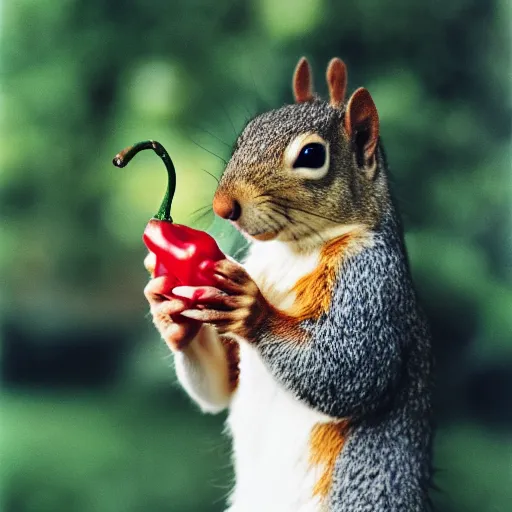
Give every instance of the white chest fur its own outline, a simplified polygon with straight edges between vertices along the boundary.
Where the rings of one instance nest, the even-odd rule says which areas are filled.
[[[314,270],[319,262],[320,250],[318,249],[305,254],[298,254],[292,251],[287,244],[277,241],[258,243],[253,245],[244,266],[248,272],[258,285],[268,301],[277,307],[285,309],[290,306],[294,299],[292,289],[298,280]]]
[[[315,424],[326,421],[325,417],[302,404],[280,386],[266,368],[256,349],[241,340],[240,347],[240,373],[239,384],[231,403],[228,424],[232,434],[236,477],[236,486],[232,495],[230,512],[315,512],[321,510],[320,500],[313,495],[313,489],[320,475],[321,468],[311,466],[309,461],[310,453],[309,446],[311,431]],[[319,253],[303,256],[296,256],[284,244],[269,242],[253,247],[245,267],[261,288],[267,299],[279,307],[284,307],[294,300],[289,292],[297,280],[313,270],[318,262]]]

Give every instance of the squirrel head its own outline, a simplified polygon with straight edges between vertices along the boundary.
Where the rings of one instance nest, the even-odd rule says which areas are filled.
[[[258,240],[278,240],[301,244],[319,244],[355,227],[372,227],[376,225],[385,207],[389,202],[385,164],[379,145],[379,123],[377,110],[368,90],[359,87],[345,103],[347,78],[346,67],[340,59],[332,59],[327,69],[327,78],[330,100],[323,101],[313,93],[311,73],[307,60],[303,57],[296,67],[293,79],[293,89],[296,102],[257,116],[249,122],[237,140],[214,197],[213,207],[216,214],[233,222],[245,235]]]

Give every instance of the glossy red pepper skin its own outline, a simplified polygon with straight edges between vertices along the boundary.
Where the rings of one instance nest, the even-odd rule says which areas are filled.
[[[175,276],[179,284],[190,286],[210,286],[214,284],[209,275],[201,271],[201,266],[210,261],[214,262],[226,258],[213,238],[205,232],[182,225],[156,219],[151,219],[147,225],[143,235],[143,240],[149,251],[156,255],[156,263],[154,273],[155,277],[171,274]]]
[[[114,157],[113,164],[119,167],[124,167],[138,152],[148,149],[153,149],[165,164],[168,176],[167,190],[159,210],[155,216],[149,221],[144,232],[143,240],[149,251],[155,254],[156,258],[154,277],[159,277],[163,275],[173,275],[179,284],[189,286],[214,285],[211,274],[207,272],[209,262],[214,262],[226,258],[214,239],[204,231],[197,230],[186,226],[173,223],[170,212],[176,184],[176,176],[173,162],[164,147],[158,141],[148,140],[137,143],[123,150]]]

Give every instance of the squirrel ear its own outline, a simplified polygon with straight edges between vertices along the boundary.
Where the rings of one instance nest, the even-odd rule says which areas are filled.
[[[309,101],[313,99],[311,70],[308,62],[306,58],[302,56],[297,65],[293,77],[293,91],[296,102],[300,103]]]
[[[369,92],[363,88],[358,88],[352,95],[348,101],[345,115],[344,126],[348,136],[355,146],[359,165],[368,165],[372,160],[377,146],[379,135],[379,122],[377,109]]]
[[[347,71],[344,62],[338,58],[333,58],[329,63],[327,70],[326,76],[329,89],[331,107],[341,107],[344,101],[347,87]]]

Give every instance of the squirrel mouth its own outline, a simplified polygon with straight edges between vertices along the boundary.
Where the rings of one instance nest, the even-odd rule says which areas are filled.
[[[247,238],[260,241],[267,241],[275,239],[281,234],[285,227],[274,221],[272,222],[261,222],[264,220],[259,218],[254,218],[247,221],[240,220],[232,221],[232,224]]]
[[[251,237],[259,241],[268,241],[273,239],[276,238],[279,233],[279,231],[264,231],[266,232],[262,232],[253,234],[248,233]]]

